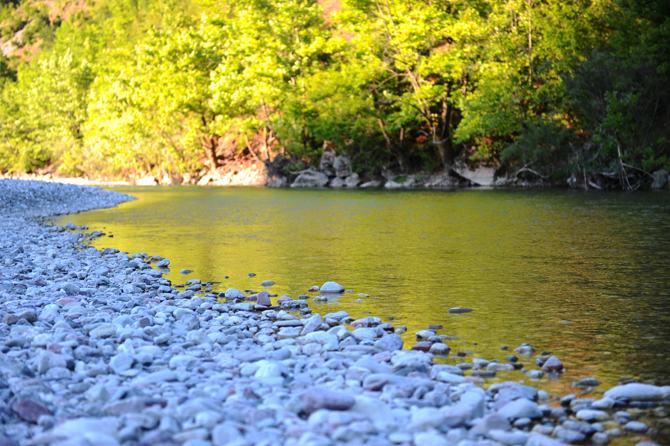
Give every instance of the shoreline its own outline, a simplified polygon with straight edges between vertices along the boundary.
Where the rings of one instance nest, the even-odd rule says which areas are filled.
[[[430,173],[426,172],[417,172],[410,174],[392,174],[387,172],[385,176],[360,176],[352,172],[347,156],[322,158],[319,168],[311,167],[305,170],[288,175],[279,173],[262,163],[258,162],[245,167],[235,166],[212,171],[207,169],[194,173],[187,173],[183,175],[164,175],[160,178],[151,175],[137,176],[132,175],[120,180],[109,180],[55,176],[51,173],[15,174],[0,175],[0,180],[41,181],[45,182],[98,187],[168,186],[189,185],[222,187],[235,186],[269,187],[274,188],[299,188],[345,190],[367,189],[380,190],[454,190],[477,189],[485,190],[546,189],[562,189],[580,191],[622,191],[623,189],[604,184],[600,186],[594,183],[582,183],[574,176],[564,181],[553,182],[539,178],[516,177],[509,174],[498,175],[496,169],[485,167],[472,169],[463,164],[448,170]],[[670,190],[670,184],[666,179],[653,182],[651,190]],[[333,160],[345,160],[336,164]]]
[[[408,350],[392,326],[372,316],[351,322],[346,314],[311,315],[305,301],[289,300],[280,307],[263,307],[259,304],[276,303],[276,298],[260,293],[253,304],[241,291],[229,289],[223,296],[206,293],[207,284],[192,279],[188,289],[173,287],[156,267],[167,259],[135,257],[108,248],[101,251],[82,243],[84,235],[71,232],[77,226],[48,226],[34,219],[112,206],[132,198],[115,192],[62,184],[0,180],[0,300],[2,347],[0,357],[1,432],[6,444],[107,444],[224,445],[267,444],[306,445],[355,444],[436,446],[606,444],[615,440],[629,445],[655,436],[661,444],[670,439],[670,388],[631,383],[608,390],[603,397],[550,395],[515,382],[486,383],[495,373],[516,368],[513,364],[479,359],[457,366],[434,363],[430,351],[444,353],[446,344],[432,331],[418,332],[420,350]],[[557,358],[539,358],[546,362],[536,370],[518,373],[521,381],[543,373],[559,373],[563,366]],[[536,359],[541,356],[532,346],[521,345],[515,354]],[[583,380],[584,390],[599,394],[596,382]]]
[[[456,185],[434,186],[417,185],[409,187],[386,187],[382,184],[373,187],[337,188],[328,186],[318,187],[305,187],[304,190],[330,190],[337,191],[366,190],[407,191],[471,191],[475,190],[490,191],[502,191],[563,190],[577,192],[628,192],[620,189],[599,189],[591,188],[587,189],[561,185],[554,186],[537,184],[515,185],[510,184],[496,185]],[[61,184],[99,188],[169,187],[173,186],[196,187],[246,187],[261,188],[266,187],[276,189],[291,189],[290,185],[278,186],[263,184],[246,185],[242,184],[229,184],[223,185],[212,182],[205,185],[185,183],[179,184],[156,183],[144,184],[123,180],[113,181],[91,180],[80,178],[42,178],[32,175],[24,175],[16,177],[0,177],[0,181],[6,180],[11,181],[32,181],[50,184]],[[636,192],[657,193],[669,192],[669,188],[655,188],[649,190]]]

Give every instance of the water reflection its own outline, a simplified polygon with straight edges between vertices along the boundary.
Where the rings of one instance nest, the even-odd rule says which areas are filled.
[[[164,187],[119,189],[140,199],[117,208],[61,217],[60,224],[70,221],[115,235],[96,242],[96,246],[161,255],[171,260],[173,284],[188,280],[177,272],[184,267],[195,271],[190,277],[223,282],[215,291],[231,287],[261,291],[260,282],[269,278],[277,283],[269,291],[296,297],[313,286],[333,280],[354,291],[335,302],[309,305],[318,313],[344,309],[356,318],[370,313],[408,327],[405,343],[413,343],[413,333],[433,323],[445,326],[440,332],[463,338],[449,343],[453,351],[466,350],[486,359],[501,359],[510,354],[499,349],[505,344],[513,348],[524,341],[560,356],[569,372],[551,387],[557,390],[579,378],[594,376],[610,386],[623,376],[634,376],[669,385],[670,321],[670,234],[667,221],[670,216],[670,195],[663,193],[631,194],[558,191],[353,191],[229,188]],[[474,308],[469,314],[448,314],[451,307]],[[355,303],[360,292],[371,295],[361,303]],[[259,275],[249,279],[249,271]]]

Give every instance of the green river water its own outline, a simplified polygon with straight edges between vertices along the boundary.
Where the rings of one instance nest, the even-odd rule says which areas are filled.
[[[323,314],[344,309],[354,318],[373,315],[409,330],[404,336],[406,348],[415,342],[414,333],[430,324],[444,325],[439,333],[461,337],[448,343],[453,353],[463,350],[481,358],[501,360],[514,352],[500,351],[504,344],[512,349],[524,342],[559,356],[568,371],[557,382],[541,381],[534,384],[551,391],[567,393],[576,379],[594,376],[603,382],[597,393],[613,386],[622,378],[632,377],[656,384],[670,385],[670,194],[661,192],[636,194],[540,190],[464,190],[454,191],[304,190],[253,188],[178,187],[114,188],[139,198],[122,206],[58,218],[56,224],[70,222],[114,235],[96,240],[97,248],[112,247],[131,253],[142,252],[171,259],[171,273],[164,275],[176,285],[192,278],[221,282],[213,291],[231,288],[261,291],[260,282],[268,279],[277,283],[268,291],[296,298],[312,286],[333,280],[354,291],[331,303],[309,303],[313,311]],[[524,380],[525,376],[517,372],[499,375],[500,379]],[[475,311],[465,314],[449,314],[448,308],[465,307]],[[186,277],[178,273],[184,267],[195,271]],[[454,356],[440,361],[455,363],[463,360]],[[358,304],[359,292],[371,295]],[[530,368],[534,359],[520,358]]]

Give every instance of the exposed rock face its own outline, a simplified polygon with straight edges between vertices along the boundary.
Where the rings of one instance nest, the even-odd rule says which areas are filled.
[[[335,176],[335,170],[334,165],[336,157],[336,153],[331,150],[324,150],[322,154],[321,159],[319,165],[319,171],[323,172],[326,175],[330,177]]]
[[[338,178],[345,178],[351,174],[351,160],[346,156],[342,155],[335,157],[333,163],[333,167],[335,174]]]
[[[321,187],[325,187],[329,180],[327,175],[312,168],[311,168],[306,171],[302,172],[295,180],[291,185],[292,188],[304,188]]]
[[[488,167],[479,167],[475,169],[470,169],[466,167],[461,168],[456,168],[454,169],[457,174],[466,179],[471,181],[473,184],[481,186],[493,186],[495,183],[495,177],[496,169]]]

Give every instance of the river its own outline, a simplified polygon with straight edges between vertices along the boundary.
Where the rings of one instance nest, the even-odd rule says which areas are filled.
[[[375,315],[397,326],[406,325],[405,347],[413,346],[415,332],[435,323],[444,327],[439,333],[462,338],[448,343],[453,353],[463,351],[480,358],[502,360],[515,352],[510,350],[524,342],[560,357],[567,370],[559,381],[532,383],[554,392],[568,393],[574,380],[593,376],[603,382],[602,391],[631,376],[654,384],[670,385],[670,193],[631,193],[554,190],[471,190],[443,191],[315,190],[248,188],[176,187],[114,188],[139,199],[117,207],[56,218],[58,224],[70,222],[114,235],[98,239],[93,245],[163,256],[171,260],[171,272],[166,275],[175,285],[191,278],[220,282],[213,291],[231,288],[261,291],[260,282],[268,279],[277,283],[268,291],[296,298],[312,286],[335,280],[351,291],[335,302],[309,304],[315,313],[347,310],[353,318]],[[450,314],[447,310],[453,307],[471,308],[472,313]],[[525,376],[512,372],[498,377],[520,381]],[[186,277],[178,273],[184,267],[195,271]],[[520,358],[527,367],[535,368],[532,359]],[[452,356],[442,362],[455,363],[463,360]]]

